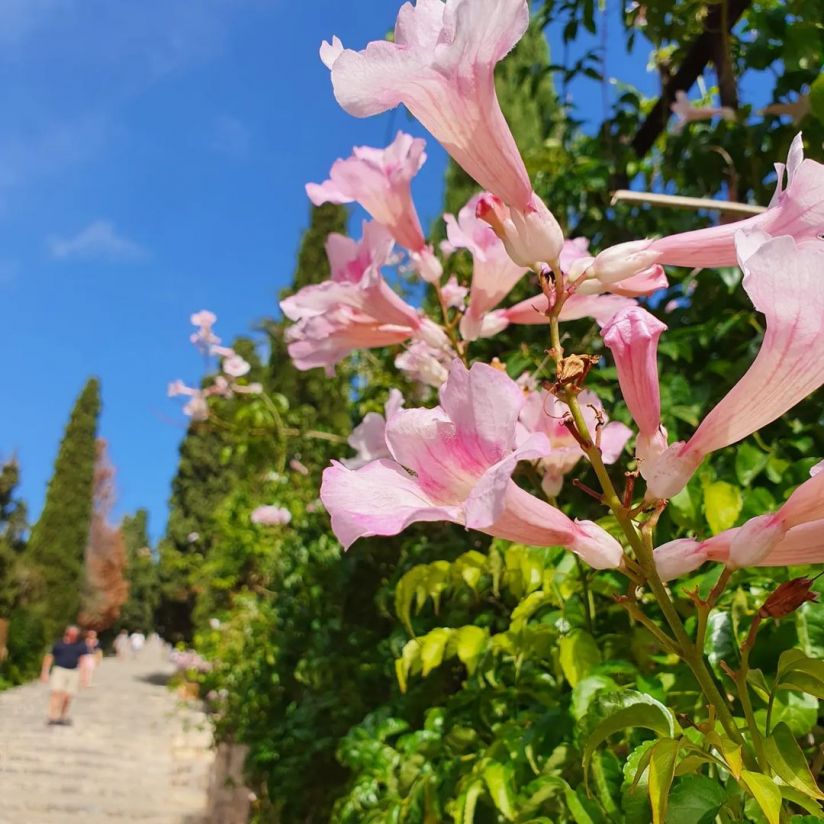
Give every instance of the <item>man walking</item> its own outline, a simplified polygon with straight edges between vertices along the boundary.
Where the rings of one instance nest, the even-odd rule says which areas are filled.
[[[80,682],[80,669],[79,664],[81,657],[89,654],[88,647],[80,638],[79,629],[75,626],[68,626],[61,641],[54,644],[51,652],[44,657],[41,672],[41,681],[50,683],[51,691],[48,714],[48,725],[71,725],[68,715],[71,699],[77,693]]]

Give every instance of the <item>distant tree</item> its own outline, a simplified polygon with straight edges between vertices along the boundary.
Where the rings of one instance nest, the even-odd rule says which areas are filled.
[[[79,620],[83,626],[100,630],[108,629],[118,617],[122,606],[127,600],[129,587],[125,575],[127,559],[124,539],[120,529],[109,522],[115,499],[114,469],[108,457],[106,441],[98,438],[94,477],[93,510],[88,542],[85,555],[85,573],[83,602]]]
[[[36,607],[44,619],[47,631],[54,634],[63,623],[75,620],[81,601],[84,558],[90,530],[98,417],[101,405],[99,381],[93,377],[86,383],[73,408],[58,453],[53,473],[48,486],[43,510],[32,531],[26,555],[42,580],[42,591]]]
[[[158,566],[153,554],[148,533],[148,511],[141,508],[136,511],[134,515],[124,517],[120,527],[125,544],[127,559],[126,575],[129,583],[129,596],[121,610],[116,626],[132,630],[136,629],[148,634],[155,629],[155,611],[160,600]]]
[[[24,536],[27,517],[26,507],[16,496],[16,491],[19,480],[19,466],[16,460],[12,459],[0,466],[0,620],[7,618],[20,593],[24,578],[21,561],[21,555],[25,546]]]

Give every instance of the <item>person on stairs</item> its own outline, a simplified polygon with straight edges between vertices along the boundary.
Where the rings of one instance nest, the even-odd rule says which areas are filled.
[[[88,646],[80,637],[79,629],[75,626],[68,626],[61,640],[55,643],[50,653],[44,656],[41,672],[41,681],[50,683],[51,691],[48,710],[48,725],[70,725],[71,721],[68,716],[72,697],[76,695],[80,684],[80,659],[89,654]]]

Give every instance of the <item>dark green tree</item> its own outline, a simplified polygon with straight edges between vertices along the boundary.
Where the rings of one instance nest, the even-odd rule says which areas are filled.
[[[16,491],[19,480],[19,464],[13,459],[4,463],[0,469],[0,619],[6,618],[16,601],[22,585],[22,573],[20,557],[25,545],[24,536],[27,516],[25,504],[16,497]]]
[[[140,508],[132,515],[125,516],[120,527],[126,545],[127,559],[126,576],[129,583],[129,598],[122,608],[117,626],[132,630],[139,630],[147,634],[155,629],[155,611],[160,599],[158,567],[152,551],[148,531],[148,513],[146,509]]]
[[[56,632],[62,624],[75,620],[80,603],[84,558],[90,527],[98,418],[101,406],[99,380],[91,377],[83,388],[71,413],[48,486],[43,510],[32,530],[26,555],[28,560],[36,570],[42,583],[37,611],[43,615],[47,631]]]

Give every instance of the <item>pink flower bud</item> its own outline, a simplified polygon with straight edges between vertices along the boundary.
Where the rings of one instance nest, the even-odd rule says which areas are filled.
[[[737,568],[756,565],[767,556],[770,552],[781,540],[787,532],[787,527],[778,514],[772,513],[753,518],[743,525],[735,534],[730,545],[728,566]]]
[[[678,539],[664,544],[654,550],[655,565],[660,576],[665,582],[689,573],[701,566],[707,558],[706,551],[702,543],[691,539]]]
[[[620,567],[623,559],[623,550],[618,541],[601,527],[591,521],[581,521],[575,520],[575,526],[576,538],[569,548],[595,569],[614,569]]]
[[[424,281],[434,284],[439,283],[443,274],[443,267],[430,246],[426,246],[418,252],[410,252],[410,259],[413,267]]]
[[[489,224],[504,244],[507,252],[512,260],[520,266],[536,269],[542,263],[557,265],[564,245],[563,232],[555,217],[538,196],[533,193],[528,207],[523,211],[508,208],[496,195],[487,194],[479,198],[476,209],[477,217]]]
[[[650,267],[657,262],[662,253],[649,248],[652,240],[641,240],[622,243],[608,248],[597,255],[590,269],[591,275],[605,284],[612,284],[626,279]]]

